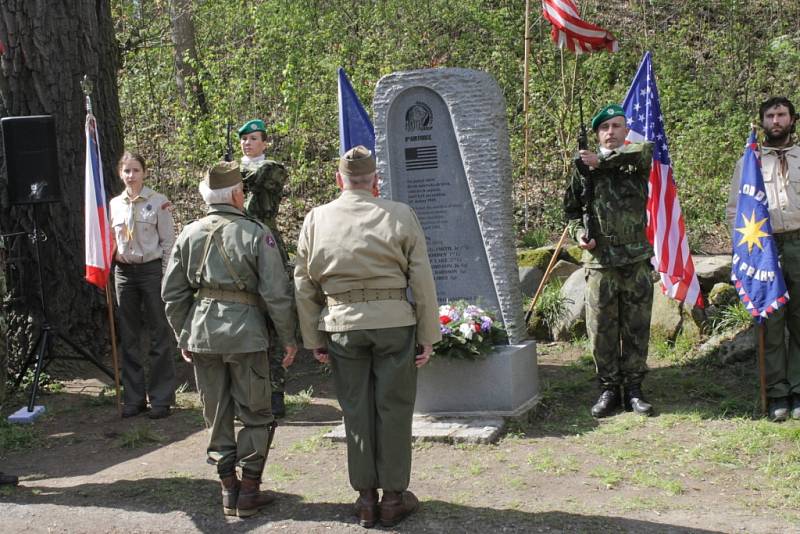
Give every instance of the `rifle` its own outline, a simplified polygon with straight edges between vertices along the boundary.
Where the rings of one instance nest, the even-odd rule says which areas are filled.
[[[231,140],[231,131],[232,127],[230,119],[228,119],[227,122],[226,140],[227,144],[226,151],[224,155],[224,161],[229,162],[233,161],[233,148]]]
[[[588,243],[593,238],[592,223],[592,205],[594,193],[593,188],[593,184],[589,167],[584,163],[578,154],[574,159],[574,163],[579,173],[583,178],[583,190],[581,197],[583,225],[585,229],[583,240]],[[588,137],[583,114],[582,103],[582,98],[579,97],[580,127],[580,132],[577,139],[578,146],[578,150],[588,150]]]

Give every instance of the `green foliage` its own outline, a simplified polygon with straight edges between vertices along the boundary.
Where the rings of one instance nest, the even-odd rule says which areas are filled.
[[[716,333],[720,333],[725,331],[740,330],[753,324],[753,318],[741,301],[737,301],[735,304],[723,307],[712,320],[712,330]]]
[[[563,286],[563,282],[559,279],[553,279],[547,283],[535,305],[535,313],[542,321],[544,325],[550,332],[552,337],[554,328],[565,318],[568,312],[568,306],[571,302],[568,298],[562,295],[561,290]]]
[[[546,228],[541,227],[537,227],[524,233],[521,238],[521,245],[525,247],[534,248],[538,248],[547,244],[549,239],[549,233]]]
[[[27,449],[37,444],[40,439],[40,436],[36,428],[32,425],[21,425],[8,423],[4,417],[0,421],[0,456],[15,450]]]
[[[116,445],[121,448],[138,448],[150,445],[164,442],[166,438],[148,426],[136,426],[124,432],[117,438]]]
[[[578,56],[556,49],[549,37],[549,24],[541,17],[532,17],[528,106],[528,167],[524,169],[523,60],[524,4],[509,0],[435,0],[425,3],[424,17],[416,0],[355,1],[213,0],[192,3],[198,58],[194,65],[199,74],[183,98],[177,91],[167,2],[110,1],[122,54],[119,93],[127,147],[140,150],[151,162],[151,183],[169,196],[186,195],[208,164],[222,156],[226,121],[236,126],[253,117],[264,118],[269,128],[270,157],[285,162],[290,170],[289,201],[284,204],[279,225],[292,235],[308,207],[330,199],[336,192],[332,177],[338,153],[336,67],[343,66],[365,107],[370,110],[375,84],[381,77],[394,71],[441,67],[460,67],[487,71],[496,78],[506,99],[513,169],[515,210],[521,241],[540,241],[543,235],[557,236],[562,227],[561,195],[574,152],[579,122],[577,100],[582,97],[586,121],[597,108],[609,102],[622,100],[645,49],[652,53],[672,159],[692,248],[719,248],[729,241],[724,225],[724,201],[731,174],[760,101],[772,93],[798,97],[794,75],[800,68],[797,21],[800,8],[767,0],[755,0],[745,5],[732,1],[582,2],[582,16],[614,32],[620,38],[620,52]],[[209,110],[202,111],[190,88],[201,87]],[[197,214],[188,202],[176,214],[182,222]]]
[[[287,412],[291,415],[301,412],[306,408],[311,405],[313,397],[313,387],[309,386],[306,390],[302,390],[295,394],[287,394],[285,397]]]

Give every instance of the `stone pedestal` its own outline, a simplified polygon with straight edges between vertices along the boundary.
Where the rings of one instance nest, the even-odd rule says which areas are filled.
[[[519,416],[535,405],[539,399],[536,341],[530,340],[519,344],[495,347],[494,352],[484,359],[474,361],[434,358],[425,366],[419,370],[415,413],[440,416]]]

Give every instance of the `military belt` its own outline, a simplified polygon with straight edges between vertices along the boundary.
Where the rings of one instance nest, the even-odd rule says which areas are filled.
[[[214,289],[202,287],[195,294],[196,298],[207,298],[220,301],[237,303],[255,306],[259,306],[261,303],[261,298],[257,295],[243,291]]]
[[[326,296],[327,304],[329,306],[375,301],[396,300],[404,301],[407,300],[406,292],[406,288],[392,288],[388,289],[354,289],[340,293]]]
[[[800,230],[790,230],[792,231],[781,232],[774,235],[777,240],[782,242],[800,240]]]
[[[644,233],[640,235],[634,236],[611,236],[599,235],[595,238],[598,244],[616,246],[646,242],[646,237]]]

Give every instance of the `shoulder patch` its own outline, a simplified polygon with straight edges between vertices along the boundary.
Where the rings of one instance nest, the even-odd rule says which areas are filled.
[[[272,248],[276,248],[276,242],[274,238],[271,233],[267,233],[266,235],[265,233],[265,241],[268,246]]]
[[[173,211],[174,207],[172,203],[168,200],[161,204],[160,210],[166,210]]]

